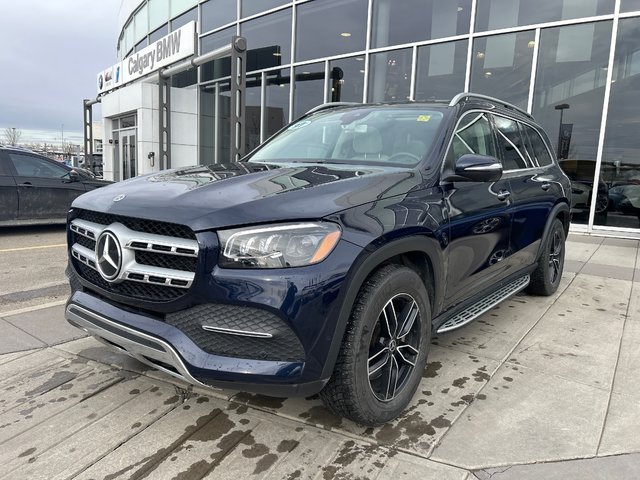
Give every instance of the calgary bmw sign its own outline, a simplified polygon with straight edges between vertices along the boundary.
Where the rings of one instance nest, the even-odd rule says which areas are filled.
[[[152,44],[131,55],[120,62],[104,70],[97,75],[97,85],[99,94],[119,87],[182,59],[192,56],[195,52],[196,40],[195,23],[193,21],[160,39]]]

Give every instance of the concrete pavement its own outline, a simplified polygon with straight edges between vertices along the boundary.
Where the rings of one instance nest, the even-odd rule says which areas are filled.
[[[192,388],[109,349],[90,338],[71,339],[83,335],[65,325],[60,304],[37,310],[0,314],[0,328],[7,333],[0,342],[0,428],[0,478],[311,478],[530,479],[625,479],[640,478],[640,383],[636,381],[640,365],[640,261],[637,241],[571,235],[567,248],[567,264],[560,290],[550,298],[517,295],[464,328],[435,338],[421,385],[410,407],[401,418],[380,428],[365,428],[331,415],[317,399],[277,399],[243,393]]]

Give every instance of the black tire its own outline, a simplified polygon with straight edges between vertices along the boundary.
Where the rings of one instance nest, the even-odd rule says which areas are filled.
[[[431,334],[431,312],[428,294],[420,276],[410,268],[399,265],[387,265],[374,272],[362,286],[354,304],[349,322],[331,379],[320,394],[326,406],[336,414],[368,426],[380,425],[399,416],[410,402],[419,384],[426,364]],[[393,325],[393,312],[399,313],[395,329]]]
[[[534,295],[549,296],[556,292],[562,276],[564,266],[565,252],[565,233],[563,224],[559,219],[555,219],[548,234],[535,270],[531,275],[530,283],[527,288],[527,292]]]

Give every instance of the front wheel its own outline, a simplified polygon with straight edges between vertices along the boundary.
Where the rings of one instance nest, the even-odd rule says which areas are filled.
[[[409,403],[418,386],[426,363],[431,333],[431,312],[428,294],[420,276],[410,268],[398,265],[389,265],[381,268],[370,277],[361,288],[352,310],[350,321],[331,379],[320,394],[324,402],[333,412],[363,425],[374,426],[382,424],[399,416]]]
[[[527,292],[532,294],[546,296],[552,295],[558,288],[563,271],[565,255],[565,233],[563,224],[559,219],[555,219],[552,225],[543,247],[536,269],[531,275],[530,285],[527,288]]]

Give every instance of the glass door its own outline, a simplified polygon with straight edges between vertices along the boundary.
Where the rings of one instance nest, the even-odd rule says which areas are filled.
[[[124,130],[120,132],[121,153],[120,157],[122,164],[121,162],[122,181],[136,176],[137,170],[136,141],[136,129]]]

